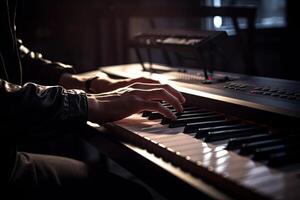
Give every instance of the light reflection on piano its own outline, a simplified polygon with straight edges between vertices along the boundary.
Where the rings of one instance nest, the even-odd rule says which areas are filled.
[[[117,122],[113,126],[109,126],[112,132],[120,138],[148,151],[197,177],[205,180],[226,192],[233,194],[240,199],[266,198],[277,199],[300,199],[300,181],[299,177],[300,165],[299,155],[300,149],[296,147],[300,142],[299,128],[297,123],[300,118],[300,101],[296,98],[300,90],[300,84],[296,82],[290,82],[282,80],[246,77],[240,81],[249,81],[242,88],[248,87],[247,84],[274,84],[278,88],[286,88],[293,87],[296,92],[292,93],[296,99],[284,99],[277,96],[264,95],[255,95],[249,90],[226,90],[228,83],[209,86],[203,86],[196,84],[172,82],[172,86],[179,88],[186,96],[189,101],[185,106],[183,114],[178,114],[178,120],[171,122],[154,112],[145,112],[141,114],[136,114]],[[112,68],[107,68],[106,72],[126,77],[139,76],[136,65],[125,65]],[[280,124],[272,123],[281,119],[286,119]],[[256,115],[258,111],[264,115]],[[254,119],[251,115],[252,110],[254,114]],[[264,117],[269,119],[261,121]],[[124,73],[129,70],[130,74]],[[236,116],[235,112],[241,114]],[[284,124],[289,121],[289,125]]]

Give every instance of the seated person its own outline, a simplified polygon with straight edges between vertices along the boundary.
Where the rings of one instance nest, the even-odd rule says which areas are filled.
[[[156,111],[171,119],[177,118],[170,110],[154,100],[162,100],[170,103],[178,112],[182,111],[182,103],[186,100],[180,93],[168,85],[163,85],[156,81],[144,78],[120,80],[113,80],[105,76],[89,76],[82,74],[76,74],[71,66],[49,61],[43,58],[41,54],[31,52],[17,40],[14,25],[14,21],[16,5],[16,0],[0,0],[0,84],[1,136],[1,153],[2,161],[1,180],[4,186],[14,191],[8,190],[10,197],[22,195],[31,199],[49,199],[66,197],[70,198],[84,197],[97,195],[103,199],[118,197],[119,194],[125,199],[151,199],[150,195],[140,186],[129,182],[107,172],[92,174],[85,162],[65,157],[28,153],[18,151],[18,141],[37,135],[41,137],[50,137],[45,132],[54,134],[62,128],[84,124],[89,121],[101,124],[122,119],[136,113],[146,110]]]

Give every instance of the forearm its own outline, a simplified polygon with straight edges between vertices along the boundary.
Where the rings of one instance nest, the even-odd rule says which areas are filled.
[[[65,74],[62,74],[59,80],[59,85],[60,85],[67,89],[78,89],[86,91],[85,84],[85,79],[79,77],[73,74],[67,73],[63,73]]]
[[[108,89],[111,90],[112,79],[108,78],[107,74],[102,73],[98,72],[95,74],[84,73],[80,74],[74,74],[66,73],[62,74],[59,80],[59,85],[60,85],[67,89],[78,89],[83,90],[88,93],[99,93],[107,91]]]
[[[61,87],[50,87],[42,86],[31,83],[26,84],[23,86],[14,85],[0,79],[1,115],[2,123],[12,132],[17,134],[29,132],[33,128],[43,128],[41,129],[53,128],[63,124],[71,123],[84,122],[87,120],[87,99],[85,94],[75,90],[67,90]]]

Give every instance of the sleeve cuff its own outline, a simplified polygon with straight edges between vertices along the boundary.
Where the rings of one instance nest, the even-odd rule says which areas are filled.
[[[67,115],[68,120],[86,122],[87,120],[88,108],[87,97],[85,92],[81,90],[66,90],[67,96],[65,103],[65,108]]]

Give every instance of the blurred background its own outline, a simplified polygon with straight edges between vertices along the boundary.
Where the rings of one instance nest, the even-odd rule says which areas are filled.
[[[131,48],[128,47],[127,42],[135,33],[152,29],[168,28],[204,30],[225,30],[230,37],[222,45],[222,52],[215,55],[216,63],[214,68],[218,70],[262,76],[299,80],[297,73],[298,64],[297,59],[298,36],[297,23],[297,12],[296,1],[286,0],[153,0],[149,1],[143,0],[87,0],[83,1],[77,0],[19,0],[17,19],[17,30],[18,36],[30,49],[43,53],[45,58],[74,65],[78,72],[88,71],[103,66],[137,62],[137,59]],[[187,9],[197,8],[203,6],[223,7],[234,6],[250,6],[256,8],[254,27],[248,27],[246,19],[242,18],[237,20],[240,30],[236,30],[232,18],[219,16],[201,17],[185,17],[167,16],[172,11],[172,7]],[[160,52],[154,52],[153,62],[166,63]],[[160,16],[155,16],[155,6],[164,9],[166,16]],[[245,56],[242,52],[249,54],[253,53],[253,62],[245,62]],[[148,13],[144,17],[143,13]],[[149,13],[153,15],[149,17]]]

